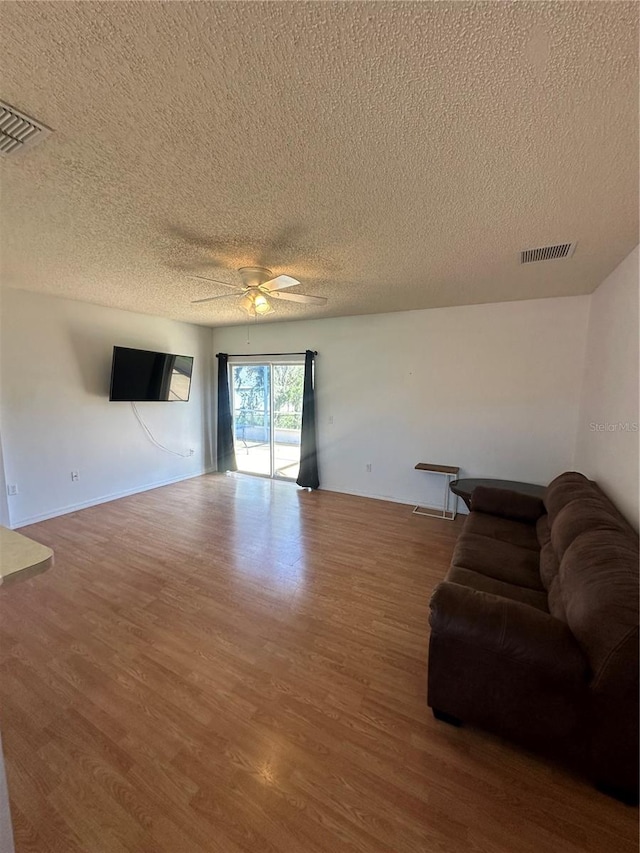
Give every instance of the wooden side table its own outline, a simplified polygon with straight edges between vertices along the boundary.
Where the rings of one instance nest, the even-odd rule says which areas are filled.
[[[453,478],[457,477],[460,470],[458,466],[447,466],[428,463],[420,462],[415,465],[415,469],[438,475],[442,475],[445,480],[445,484],[442,509],[436,508],[417,506],[413,508],[413,514],[438,518],[449,520],[454,520],[457,514],[458,498],[456,495],[455,506],[450,510],[450,484]]]

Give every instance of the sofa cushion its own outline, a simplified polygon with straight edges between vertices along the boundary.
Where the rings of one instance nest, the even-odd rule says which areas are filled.
[[[548,592],[552,583],[558,575],[559,569],[559,563],[550,539],[543,547],[540,552],[540,558],[539,569],[542,585]]]
[[[537,552],[514,544],[463,531],[457,542],[451,565],[476,571],[501,581],[534,590],[543,590],[539,572],[539,556]]]
[[[552,616],[557,619],[566,623],[567,621],[565,604],[562,595],[562,590],[558,574],[553,577],[547,592],[547,603],[548,609]]]
[[[578,498],[585,498],[593,495],[593,484],[583,475],[577,472],[567,472],[555,478],[546,489],[543,501],[548,513],[550,526],[553,526],[556,515],[567,503]]]
[[[433,634],[444,635],[476,650],[483,649],[491,652],[503,661],[510,660],[522,664],[522,675],[530,668],[538,671],[543,681],[557,683],[563,687],[583,689],[586,685],[589,671],[583,652],[568,628],[547,614],[521,603],[446,581],[436,585],[430,600],[430,623]]]
[[[550,528],[547,514],[545,514],[540,517],[536,523],[536,533],[540,549],[543,548],[546,543],[550,541]]]
[[[639,607],[638,602],[638,541],[634,534],[612,529],[598,529],[578,535],[567,549],[560,563],[559,577],[568,625],[585,652],[597,682],[606,667],[613,664],[617,650],[623,646],[631,633],[637,631]]]
[[[570,544],[581,534],[591,530],[616,530],[624,535],[625,529],[625,524],[617,514],[614,508],[604,496],[594,490],[592,495],[568,502],[557,513],[552,524],[550,537],[556,557],[560,561]]]
[[[446,576],[447,581],[523,603],[536,608],[544,612],[548,612],[546,593],[540,591],[518,586],[514,584],[505,582],[475,571],[452,565]]]
[[[506,542],[536,551],[540,550],[536,534],[536,528],[531,524],[510,520],[482,512],[471,511],[465,524],[465,532],[486,536],[498,540]]]
[[[476,486],[471,496],[471,510],[485,513],[519,522],[524,522],[532,524],[545,512],[543,501],[538,497],[510,490],[484,486]]]

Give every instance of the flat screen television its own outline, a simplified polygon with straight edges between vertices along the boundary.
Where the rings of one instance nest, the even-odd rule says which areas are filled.
[[[168,401],[188,401],[189,397],[193,364],[193,357],[114,346],[109,401],[147,402]]]

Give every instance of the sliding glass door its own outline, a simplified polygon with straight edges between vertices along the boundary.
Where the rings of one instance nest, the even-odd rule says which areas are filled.
[[[232,391],[235,449],[238,470],[245,473],[271,477],[295,480],[298,475],[300,456],[300,440],[304,365],[300,363],[261,363],[231,364],[230,369],[230,383]]]

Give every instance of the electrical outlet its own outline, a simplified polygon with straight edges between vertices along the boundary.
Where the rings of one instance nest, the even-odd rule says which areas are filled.
[[[369,473],[373,472],[372,471],[372,465],[371,463],[367,463],[366,466],[366,471]]]
[[[76,471],[71,471],[71,480],[76,483],[79,479],[79,471],[75,470]]]
[[[7,492],[8,496],[14,496],[18,494],[18,486],[15,484],[8,484],[7,487]]]
[[[329,416],[329,421],[328,421],[330,425],[333,425],[334,421],[334,417],[332,416],[333,415]]]

